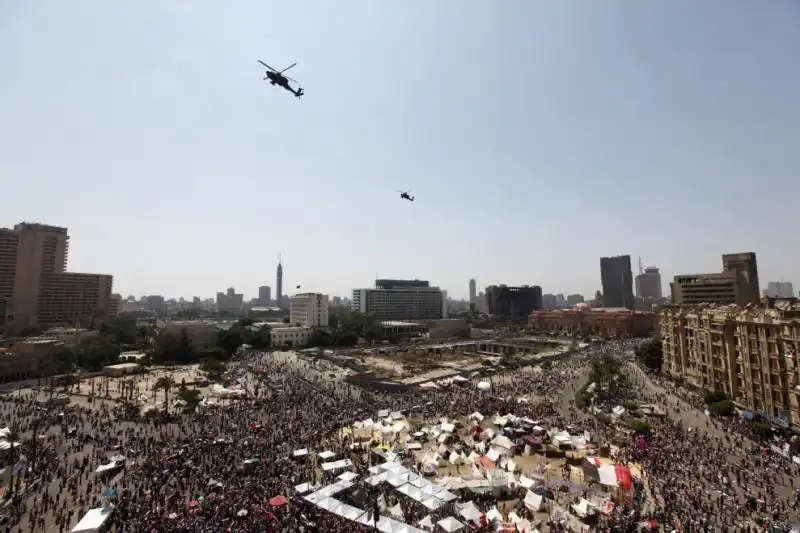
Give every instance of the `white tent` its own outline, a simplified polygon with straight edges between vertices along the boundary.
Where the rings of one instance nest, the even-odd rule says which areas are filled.
[[[465,525],[460,522],[453,517],[448,517],[436,522],[440,527],[449,533],[453,532],[458,531],[465,528]]]

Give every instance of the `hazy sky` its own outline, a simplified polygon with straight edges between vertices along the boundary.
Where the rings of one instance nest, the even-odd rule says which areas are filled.
[[[458,297],[466,295],[471,276],[481,288],[494,283],[542,285],[544,292],[593,294],[600,285],[599,256],[628,253],[662,269],[665,287],[673,274],[721,270],[722,252],[757,251],[762,287],[770,280],[794,281],[799,290],[800,112],[800,6],[795,0],[521,1],[452,0],[387,2],[345,0],[259,1],[162,0],[145,2],[0,0],[0,226],[26,220],[68,226],[71,235],[70,270],[113,273],[116,293],[210,296],[231,285],[251,298],[260,284],[274,286],[278,253],[283,255],[285,286],[343,295],[380,277],[426,278]],[[298,61],[291,73],[307,90],[301,101],[263,81],[258,58],[279,68]],[[400,201],[396,190],[409,188],[417,202]]]

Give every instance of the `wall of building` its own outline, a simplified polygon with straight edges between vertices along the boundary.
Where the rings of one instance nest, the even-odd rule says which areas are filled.
[[[659,319],[664,358],[663,371],[705,389],[722,391],[743,407],[774,417],[782,417],[795,426],[800,426],[800,366],[797,361],[800,350],[800,308],[795,303],[777,304],[775,309],[749,307],[704,305],[689,307],[670,306],[662,309]]]
[[[543,298],[541,286],[531,286],[511,287],[503,285],[493,285],[486,288],[485,292],[488,310],[488,314],[510,319],[524,319],[530,315],[534,310],[541,309],[543,305]]]
[[[598,308],[589,308],[585,303],[574,309],[550,310],[541,310],[533,312],[529,318],[529,326],[539,331],[567,335],[593,335],[606,336],[610,338],[627,338],[647,336],[653,332],[655,317],[653,313],[641,312],[624,309]]]

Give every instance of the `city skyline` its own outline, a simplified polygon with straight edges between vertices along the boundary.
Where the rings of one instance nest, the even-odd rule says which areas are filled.
[[[0,22],[5,77],[0,89],[0,171],[4,180],[3,227],[27,220],[67,227],[75,245],[70,251],[71,270],[112,274],[119,294],[209,295],[232,285],[251,297],[260,285],[273,285],[277,250],[284,254],[284,287],[344,295],[379,276],[428,279],[456,298],[468,298],[468,279],[476,279],[478,292],[491,284],[540,285],[545,293],[593,295],[601,286],[598,258],[628,254],[662,270],[665,292],[673,275],[717,271],[721,253],[757,252],[761,280],[800,283],[800,256],[780,229],[798,224],[800,111],[794,103],[800,87],[795,51],[800,49],[794,2],[757,3],[729,0],[630,3],[542,2],[401,4],[385,10],[348,0],[307,4],[219,6],[210,2],[132,5],[88,0],[79,4],[20,2]],[[292,72],[307,90],[302,101],[262,83],[258,60],[296,66]],[[493,65],[490,84],[476,74],[476,65]],[[411,189],[416,202],[400,201],[397,189]],[[47,84],[38,57],[48,57]]]

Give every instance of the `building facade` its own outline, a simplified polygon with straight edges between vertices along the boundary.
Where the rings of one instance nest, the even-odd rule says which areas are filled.
[[[302,293],[291,296],[290,301],[290,324],[294,325],[299,324],[300,326],[312,328],[327,328],[329,324],[329,296],[317,293]]]
[[[306,327],[286,326],[284,327],[274,327],[270,329],[270,338],[271,346],[275,348],[285,348],[302,347],[306,345],[313,330]]]
[[[755,305],[759,304],[761,297],[756,254],[752,252],[742,252],[722,255],[723,271],[735,273],[742,296],[746,302]]]
[[[271,301],[271,286],[260,286],[258,289],[258,299],[259,305],[266,306],[270,305]]]
[[[504,285],[492,285],[485,289],[488,314],[513,320],[518,319],[526,319],[532,311],[543,308],[543,296],[541,287],[524,285],[519,287],[511,287]]]
[[[636,296],[645,300],[650,299],[659,300],[663,297],[662,290],[662,284],[661,275],[659,269],[655,267],[646,267],[643,272],[637,275],[635,280]]]
[[[717,305],[725,305],[734,304],[742,306],[749,304],[757,306],[760,302],[760,293],[756,257],[756,253],[749,252],[745,253],[729,254],[722,255],[723,270],[718,273],[692,274],[675,276],[673,281],[670,285],[672,303],[676,305],[687,305],[691,306],[707,303]]]
[[[436,287],[431,287],[427,281],[413,280],[376,280],[376,288],[354,289],[352,293],[351,309],[367,314],[372,314],[379,320],[426,320],[447,318],[447,292]]]
[[[96,325],[108,318],[114,307],[112,296],[113,277],[109,275],[66,272],[69,240],[66,228],[33,223],[20,223],[9,229],[0,228],[0,307],[5,325],[17,329],[81,324]]]
[[[591,308],[586,304],[579,304],[574,309],[543,310],[534,311],[529,318],[529,326],[538,331],[570,336],[577,335],[594,335],[611,338],[629,338],[646,336],[653,332],[655,321],[654,313],[640,312],[622,308]]]
[[[633,309],[635,304],[633,293],[633,277],[630,254],[621,256],[607,257],[602,257],[600,261],[603,302],[603,307]]]
[[[777,417],[794,426],[800,426],[800,366],[797,359],[800,354],[800,306],[792,302],[772,302],[764,307],[743,307],[735,305],[701,305],[688,307],[668,306],[661,310],[659,318],[664,360],[662,370],[671,375],[682,378],[699,387],[723,392],[741,407],[772,417]]]
[[[469,303],[474,304],[476,304],[477,295],[477,291],[476,280],[474,279],[470,279],[469,282]]]

